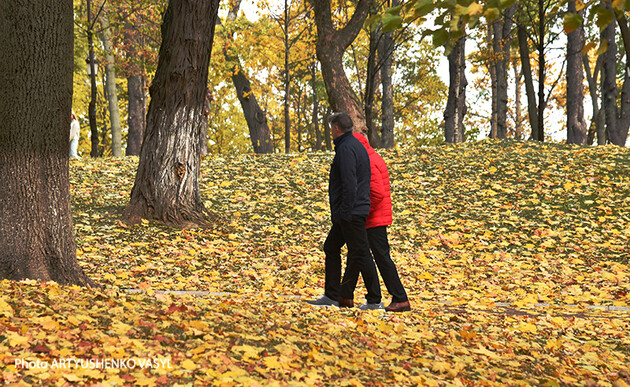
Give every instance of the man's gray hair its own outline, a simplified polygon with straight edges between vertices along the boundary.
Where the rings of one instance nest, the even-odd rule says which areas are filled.
[[[353,124],[352,120],[348,114],[344,112],[337,112],[332,114],[332,115],[328,117],[328,122],[331,126],[334,125],[338,126],[344,133],[352,130]]]

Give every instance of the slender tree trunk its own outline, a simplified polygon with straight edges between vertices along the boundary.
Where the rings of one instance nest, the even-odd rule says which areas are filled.
[[[207,213],[201,200],[198,183],[200,160],[200,134],[206,129],[203,111],[207,89],[208,69],[218,9],[219,0],[170,0],[162,23],[162,41],[156,75],[150,88],[151,100],[148,113],[147,127],[134,186],[131,195],[130,202],[125,211],[124,218],[131,222],[138,222],[140,218],[155,219],[174,225],[203,224],[207,223]]]
[[[70,205],[69,160],[69,133],[72,98],[73,50],[73,3],[69,0],[48,1],[44,0],[16,0],[0,4],[0,109],[0,218],[0,279],[20,280],[25,278],[69,284],[97,286],[85,274],[77,262]]]
[[[566,73],[567,81],[567,143],[574,144],[586,144],[587,136],[587,130],[584,115],[583,99],[584,95],[583,85],[584,81],[584,73],[582,63],[582,50],[584,46],[585,35],[583,27],[581,26],[567,35],[567,69]],[[576,0],[570,0],[568,4],[568,12],[576,13]]]
[[[545,3],[546,0],[538,0],[538,43],[537,47],[538,57],[538,109],[537,116],[538,120],[534,139],[541,142],[544,142],[544,111],[546,107],[546,102],[544,93],[546,74],[546,60],[544,51],[545,47],[545,31],[546,26]]]
[[[260,107],[252,91],[250,82],[241,69],[235,68],[232,76],[232,80],[248,126],[254,152],[258,154],[269,153],[273,153],[273,145],[266,115]]]
[[[534,90],[532,73],[530,61],[530,52],[525,28],[523,26],[521,21],[517,26],[517,30],[519,45],[519,50],[523,75],[526,91],[528,114],[528,118],[532,132],[531,139],[537,139],[538,115],[535,90]]]
[[[494,74],[496,78],[496,99],[492,106],[496,109],[496,113],[492,115],[496,117],[496,138],[501,139],[507,138],[508,86],[508,66],[510,58],[511,36],[512,32],[513,18],[516,9],[516,5],[512,5],[504,11],[503,17],[493,24],[492,28],[493,34],[493,39],[494,65],[495,69]]]
[[[132,75],[127,78],[128,94],[128,132],[126,154],[128,156],[137,156],[140,154],[145,128],[146,107],[145,94],[145,78],[140,74]]]
[[[492,47],[492,54],[489,60],[488,71],[490,75],[491,85],[491,105],[490,128],[490,132],[489,136],[492,140],[497,138],[497,126],[498,92],[497,75],[496,73],[497,69],[496,62],[497,60],[493,42],[494,30],[496,28],[494,23],[488,25],[487,38],[486,40],[489,47]]]
[[[382,115],[381,148],[394,148],[394,108],[393,87],[392,74],[394,46],[393,31],[383,33],[381,48],[379,51],[380,58],[379,62],[382,63],[381,73],[382,93],[381,109]],[[399,0],[393,0],[391,6],[399,6]]]
[[[323,119],[324,127],[324,139],[325,145],[327,150],[330,151],[332,150],[332,146],[331,129],[327,119],[325,119],[324,121]],[[332,114],[332,110],[330,108],[327,112],[326,117],[330,116]]]
[[[603,59],[602,80],[601,84],[602,106],[604,111],[606,126],[606,138],[611,139],[611,134],[616,133],[617,119],[617,83],[616,81],[617,49],[615,33],[615,23],[610,23],[601,33],[600,38],[607,41],[608,45],[607,51],[603,54]],[[609,3],[604,4],[610,8]]]
[[[128,52],[125,53],[131,64],[127,70],[128,108],[128,131],[126,153],[127,156],[139,156],[146,126],[146,78],[140,66],[136,63],[137,51],[136,47],[142,46],[142,42],[139,42],[133,26],[126,22],[124,29],[124,37],[127,42]]]
[[[369,51],[367,63],[366,80],[364,102],[365,123],[368,130],[368,139],[371,146],[375,148],[379,148],[381,144],[381,139],[379,131],[375,124],[374,115],[374,102],[377,82],[376,81],[378,69],[377,66],[377,48],[382,35],[379,27],[370,31],[369,40]]]
[[[360,31],[367,16],[371,0],[359,0],[356,6],[354,14],[344,27],[337,29],[333,26],[330,0],[310,0],[314,8],[315,20],[317,26],[318,36],[316,51],[321,64],[322,75],[328,95],[328,100],[333,111],[343,111],[350,115],[354,124],[354,131],[367,133],[367,128],[362,107],[346,75],[343,64],[343,53],[354,40]]]
[[[465,43],[466,39],[465,36],[457,41],[454,48],[448,56],[449,68],[449,92],[444,116],[445,124],[445,141],[449,143],[457,143],[465,141],[463,119],[467,111],[465,96],[467,81],[465,75]]]
[[[319,102],[317,92],[317,63],[318,62],[314,61],[311,66],[312,85],[313,99],[313,103],[312,122],[314,129],[316,137],[315,150],[320,151],[322,148],[322,136],[319,124],[318,109],[319,111]]]
[[[96,87],[96,67],[93,43],[93,29],[92,27],[93,23],[91,11],[91,0],[87,0],[87,16],[88,28],[87,32],[88,46],[90,62],[87,66],[90,66],[90,84],[91,88],[90,99],[88,111],[91,137],[91,148],[90,157],[100,157],[98,129],[96,122],[96,100],[97,96]]]
[[[273,153],[274,147],[266,114],[261,108],[253,91],[249,80],[241,67],[239,58],[229,53],[228,50],[224,50],[226,60],[235,64],[232,70],[232,80],[240,103],[247,123],[254,152],[258,154],[269,153]],[[235,22],[242,1],[237,0],[232,3],[232,7],[228,13],[228,20]],[[233,39],[230,33],[229,40]]]
[[[627,140],[630,123],[630,48],[630,30],[628,27],[627,19],[625,13],[617,13],[617,22],[621,32],[625,53],[624,80],[621,95],[621,103],[619,121],[616,127],[616,132],[610,136],[611,143],[624,147]]]
[[[522,84],[521,80],[522,76],[518,69],[518,66],[514,65],[513,68],[514,72],[515,86],[515,103],[514,132],[514,136],[516,140],[521,140],[523,137],[523,130],[522,126],[523,120],[521,110],[522,112],[521,101],[521,92]]]
[[[117,157],[122,157],[122,147],[121,124],[118,103],[118,97],[116,87],[115,59],[113,52],[110,27],[107,15],[104,15],[101,19],[101,25],[103,30],[100,36],[105,51],[106,93],[108,101],[111,129],[112,142],[111,146],[112,152],[112,156]]]
[[[592,74],[591,73],[589,59],[587,55],[582,57],[583,66],[587,79],[592,106],[592,118],[589,126],[586,143],[589,145],[593,145],[596,133],[598,138],[598,144],[601,139],[603,146],[606,142],[604,129],[605,130],[603,109],[600,108],[599,103],[600,96],[597,90],[597,82],[602,64],[602,56],[598,56],[595,68]]]
[[[284,3],[284,83],[284,89],[285,93],[284,98],[284,112],[285,134],[285,153],[290,153],[291,130],[290,109],[290,79],[289,56],[290,51],[289,42],[289,9],[287,0],[285,0]]]

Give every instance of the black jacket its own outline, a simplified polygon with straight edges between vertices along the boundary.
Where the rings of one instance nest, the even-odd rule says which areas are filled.
[[[336,154],[331,165],[329,181],[329,200],[331,211],[332,223],[338,222],[342,219],[350,221],[353,215],[368,216],[370,209],[370,187],[371,173],[369,156],[365,148],[349,131],[334,140]]]

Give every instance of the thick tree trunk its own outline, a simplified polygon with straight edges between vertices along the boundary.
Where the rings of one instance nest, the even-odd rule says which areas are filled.
[[[145,78],[140,74],[132,75],[127,78],[128,92],[128,132],[126,152],[126,156],[139,156],[145,129],[146,108],[145,91]]]
[[[112,152],[112,156],[117,157],[122,157],[122,147],[121,124],[118,103],[118,99],[116,87],[115,56],[114,58],[112,44],[110,27],[107,15],[101,17],[101,25],[103,30],[100,36],[103,46],[105,52],[106,92],[108,103],[110,119],[112,142],[111,146]]]
[[[522,73],[523,74],[526,91],[528,114],[529,123],[532,131],[531,138],[533,139],[537,139],[538,115],[535,90],[533,84],[533,79],[530,61],[530,53],[526,31],[521,22],[517,27],[517,32],[519,44],[519,52],[521,61]]]
[[[342,29],[335,29],[333,25],[330,0],[310,0],[314,8],[315,20],[317,26],[318,36],[316,51],[321,64],[322,75],[328,95],[328,100],[332,109],[336,112],[343,111],[350,115],[354,124],[354,131],[367,133],[367,128],[361,104],[346,75],[343,65],[343,54],[346,49],[354,40],[360,31],[367,16],[371,0],[359,0],[356,6],[355,11],[348,23]]]
[[[207,213],[201,200],[198,183],[200,160],[200,135],[206,128],[203,113],[207,87],[209,63],[217,15],[219,0],[170,0],[162,27],[162,41],[156,75],[150,88],[151,100],[148,113],[147,127],[134,186],[129,204],[123,217],[130,222],[137,222],[142,218],[159,220],[165,223],[174,225],[205,224],[207,220]]]
[[[465,36],[457,41],[454,48],[448,56],[449,68],[449,92],[446,107],[444,114],[445,126],[445,141],[448,143],[457,143],[465,141],[465,135],[463,120],[467,110],[465,93],[467,84],[467,80],[465,76],[465,43],[466,39]]]
[[[382,40],[381,49],[379,50],[380,60],[382,64],[381,72],[382,94],[381,108],[382,116],[381,148],[394,148],[394,110],[393,87],[392,77],[393,57],[394,45],[393,32],[384,32]],[[396,0],[392,2],[392,6],[397,6],[400,2]]]
[[[583,88],[584,78],[584,73],[582,63],[582,50],[584,46],[585,37],[583,27],[582,25],[567,35],[567,69],[566,73],[567,81],[567,143],[574,144],[586,144],[587,136],[587,132],[586,123],[584,117],[584,107],[583,102],[584,92]],[[568,4],[568,11],[572,13],[576,13],[576,0],[570,0]]]
[[[72,98],[73,48],[73,3],[69,0],[50,1],[44,0],[17,0],[3,3],[0,7],[0,107],[0,207],[0,279],[20,280],[25,278],[69,284],[97,286],[85,274],[77,262],[70,205],[69,162],[69,147],[68,138]]]
[[[503,17],[493,24],[492,28],[493,34],[494,69],[494,74],[496,78],[496,99],[493,104],[493,108],[497,109],[493,115],[496,119],[496,138],[501,139],[507,138],[508,86],[508,66],[510,58],[510,52],[513,20],[513,16],[516,9],[516,5],[512,5],[504,11]]]

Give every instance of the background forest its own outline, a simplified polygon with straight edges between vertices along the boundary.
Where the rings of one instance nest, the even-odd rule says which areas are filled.
[[[342,56],[344,68],[364,115],[373,147],[401,147],[431,145],[490,137],[623,145],[627,136],[627,115],[616,86],[625,86],[624,52],[622,34],[615,34],[614,16],[621,32],[625,31],[625,15],[596,5],[553,0],[487,3],[460,1],[454,7],[447,2],[413,1],[398,7],[398,0],[388,0],[372,6],[359,34]],[[215,154],[313,151],[332,147],[324,118],[331,110],[316,53],[317,33],[313,7],[306,0],[245,2],[233,0],[221,2],[208,83],[207,108],[208,125],[207,151]],[[89,130],[90,83],[86,63],[89,57],[87,2],[75,0],[75,55],[73,108],[78,114],[82,129],[79,153],[83,155],[138,155],[142,139],[151,83],[157,65],[161,24],[167,1],[117,0],[91,3],[91,21],[98,72],[96,79],[96,134]],[[356,1],[332,1],[332,14],[335,24],[343,27],[354,13]],[[255,146],[260,130],[267,131],[270,147]],[[615,65],[611,87],[609,58]],[[394,131],[390,141],[384,140],[387,130]],[[602,90],[609,90],[610,99],[602,99]],[[391,90],[392,96],[383,101],[385,89]]]

